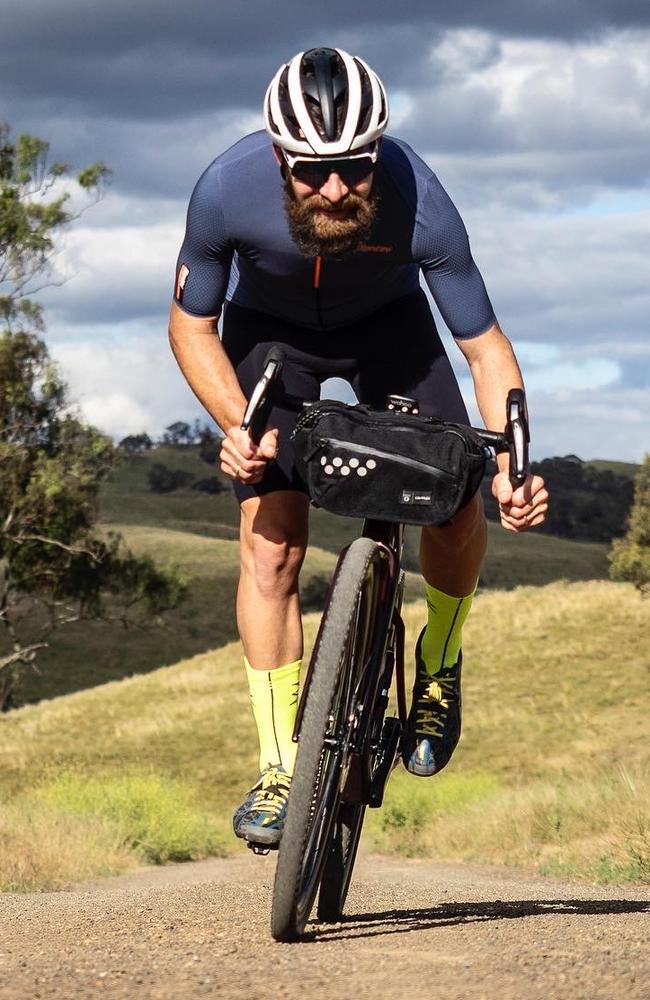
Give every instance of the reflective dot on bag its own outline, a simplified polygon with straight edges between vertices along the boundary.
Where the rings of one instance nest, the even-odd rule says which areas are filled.
[[[368,469],[375,469],[377,464],[375,460],[373,459],[369,459],[366,463],[367,470]]]
[[[367,474],[368,470],[364,467],[359,467],[357,470],[357,475],[361,477],[365,477]]]
[[[325,473],[328,475],[330,475],[334,473],[334,467],[331,465],[326,465],[324,469]]]
[[[332,460],[332,464],[336,467],[338,468],[342,466],[343,464],[343,459],[337,456]]]
[[[328,464],[328,460],[326,456],[322,456],[320,462],[321,465],[324,466]]]
[[[359,465],[360,464],[358,459],[353,457],[349,460],[349,464],[350,468],[356,469]]]
[[[348,466],[342,466],[340,470],[341,475],[343,476],[347,476],[349,475],[351,470]]]

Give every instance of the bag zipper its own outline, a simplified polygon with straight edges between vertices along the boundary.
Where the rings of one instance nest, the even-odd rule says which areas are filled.
[[[440,420],[436,417],[421,417],[417,418],[424,423],[434,424],[435,423],[444,424],[445,431],[460,439],[465,447],[468,457],[481,457],[485,459],[489,458],[491,454],[489,448],[479,440],[475,440],[473,436],[463,434],[454,423]],[[292,441],[298,432],[308,428],[317,423],[323,413],[322,407],[317,403],[300,416],[291,434]],[[355,407],[337,401],[328,401],[330,407],[334,402],[338,402],[336,409],[341,411],[353,409],[361,411],[366,416],[384,415],[384,411],[371,411],[359,404]],[[378,421],[375,426],[378,432],[382,430],[382,422]],[[386,416],[394,419],[396,415],[386,412]],[[407,426],[400,428],[406,432],[411,428]],[[470,443],[475,445],[475,451],[470,450]],[[320,441],[328,440],[324,438]]]

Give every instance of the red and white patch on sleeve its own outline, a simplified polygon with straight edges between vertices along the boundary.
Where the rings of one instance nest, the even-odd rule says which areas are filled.
[[[182,302],[184,288],[190,272],[186,264],[181,264],[178,270],[177,274],[175,292],[175,297],[178,302]]]

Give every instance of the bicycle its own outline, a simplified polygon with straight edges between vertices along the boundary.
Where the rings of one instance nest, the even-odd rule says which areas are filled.
[[[341,551],[332,579],[314,648],[301,695],[293,737],[299,743],[284,829],[279,849],[272,902],[271,931],[276,941],[296,941],[302,936],[318,892],[317,916],[323,922],[337,922],[342,917],[367,807],[380,808],[390,774],[400,759],[400,742],[407,715],[404,669],[404,626],[401,616],[404,581],[401,559],[405,525],[379,520],[365,520],[360,536]],[[520,485],[527,475],[529,432],[524,390],[512,389],[508,395],[505,432],[471,428],[493,452],[509,451],[512,485]],[[263,375],[252,394],[242,425],[244,429],[258,428],[270,406],[271,392],[282,371],[282,354],[273,348],[267,357]],[[390,395],[386,408],[417,414],[417,401]],[[386,716],[393,675],[396,681],[398,717]],[[257,854],[269,851],[262,845],[248,844]]]

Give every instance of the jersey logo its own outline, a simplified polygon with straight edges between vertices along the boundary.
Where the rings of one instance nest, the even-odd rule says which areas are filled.
[[[186,283],[187,278],[189,275],[189,268],[183,263],[178,270],[175,292],[175,297],[178,302],[182,302],[184,288]]]
[[[358,252],[366,253],[385,254],[391,253],[394,249],[394,246],[382,245],[377,245],[361,244],[357,249]]]

